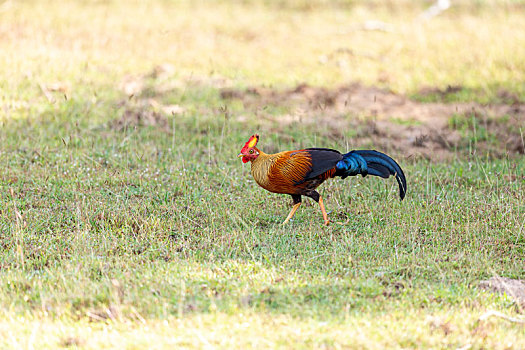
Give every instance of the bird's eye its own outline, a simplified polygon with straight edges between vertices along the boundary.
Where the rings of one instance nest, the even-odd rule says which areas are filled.
[[[254,150],[252,149],[248,152],[251,154],[255,153],[254,152]]]

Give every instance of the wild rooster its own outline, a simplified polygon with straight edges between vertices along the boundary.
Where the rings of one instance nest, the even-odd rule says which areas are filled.
[[[319,203],[326,226],[330,223],[321,196],[315,189],[326,180],[338,176],[344,178],[360,174],[364,177],[368,175],[372,175],[387,178],[391,175],[395,177],[399,185],[399,192],[401,200],[406,196],[406,179],[400,166],[390,157],[382,153],[372,150],[356,150],[343,154],[336,150],[323,148],[310,148],[292,151],[287,151],[274,154],[267,154],[256,148],[260,135],[252,135],[237,157],[242,157],[243,164],[251,160],[251,173],[256,182],[262,187],[270,192],[288,194],[292,196],[294,205],[283,224],[287,223],[293,216],[301,203],[301,196],[307,196]]]

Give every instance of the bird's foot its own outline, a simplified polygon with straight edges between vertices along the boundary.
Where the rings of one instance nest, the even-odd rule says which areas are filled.
[[[325,220],[324,225],[327,226],[329,225],[330,221],[329,220]]]

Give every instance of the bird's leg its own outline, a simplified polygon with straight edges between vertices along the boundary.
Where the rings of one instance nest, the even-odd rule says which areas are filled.
[[[283,223],[283,225],[287,223],[294,215],[296,211],[301,204],[301,202],[299,202],[294,205],[289,214]]]
[[[294,215],[301,203],[301,196],[299,195],[292,195],[294,205],[289,214],[283,223],[283,225],[287,223]]]
[[[324,206],[322,197],[320,196],[319,195],[319,200],[318,202],[320,206],[322,212],[323,218],[325,222],[325,225],[329,225],[329,222],[327,214]]]
[[[329,223],[328,217],[324,206],[322,198],[318,192],[316,191],[311,191],[306,195],[313,199],[317,202],[319,203],[322,213],[325,225],[328,225]]]

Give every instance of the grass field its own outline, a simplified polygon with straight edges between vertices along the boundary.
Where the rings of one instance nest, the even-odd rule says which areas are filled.
[[[522,321],[525,307],[507,295],[493,294],[478,287],[480,281],[496,276],[525,280],[525,160],[523,156],[525,125],[525,3],[518,1],[459,1],[443,14],[426,22],[418,17],[428,2],[293,1],[235,2],[7,1],[0,3],[0,226],[0,348],[295,348],[408,348],[525,349],[525,325],[498,317],[484,318],[492,310]],[[402,165],[408,180],[408,196],[400,203],[395,181],[368,177],[329,181],[319,188],[333,224],[325,228],[316,203],[304,204],[288,226],[280,225],[291,207],[290,197],[265,192],[254,183],[246,166],[235,156],[254,132],[261,134],[260,148],[268,152],[313,146],[346,149],[370,147],[389,153]],[[356,109],[363,102],[372,109]]]

